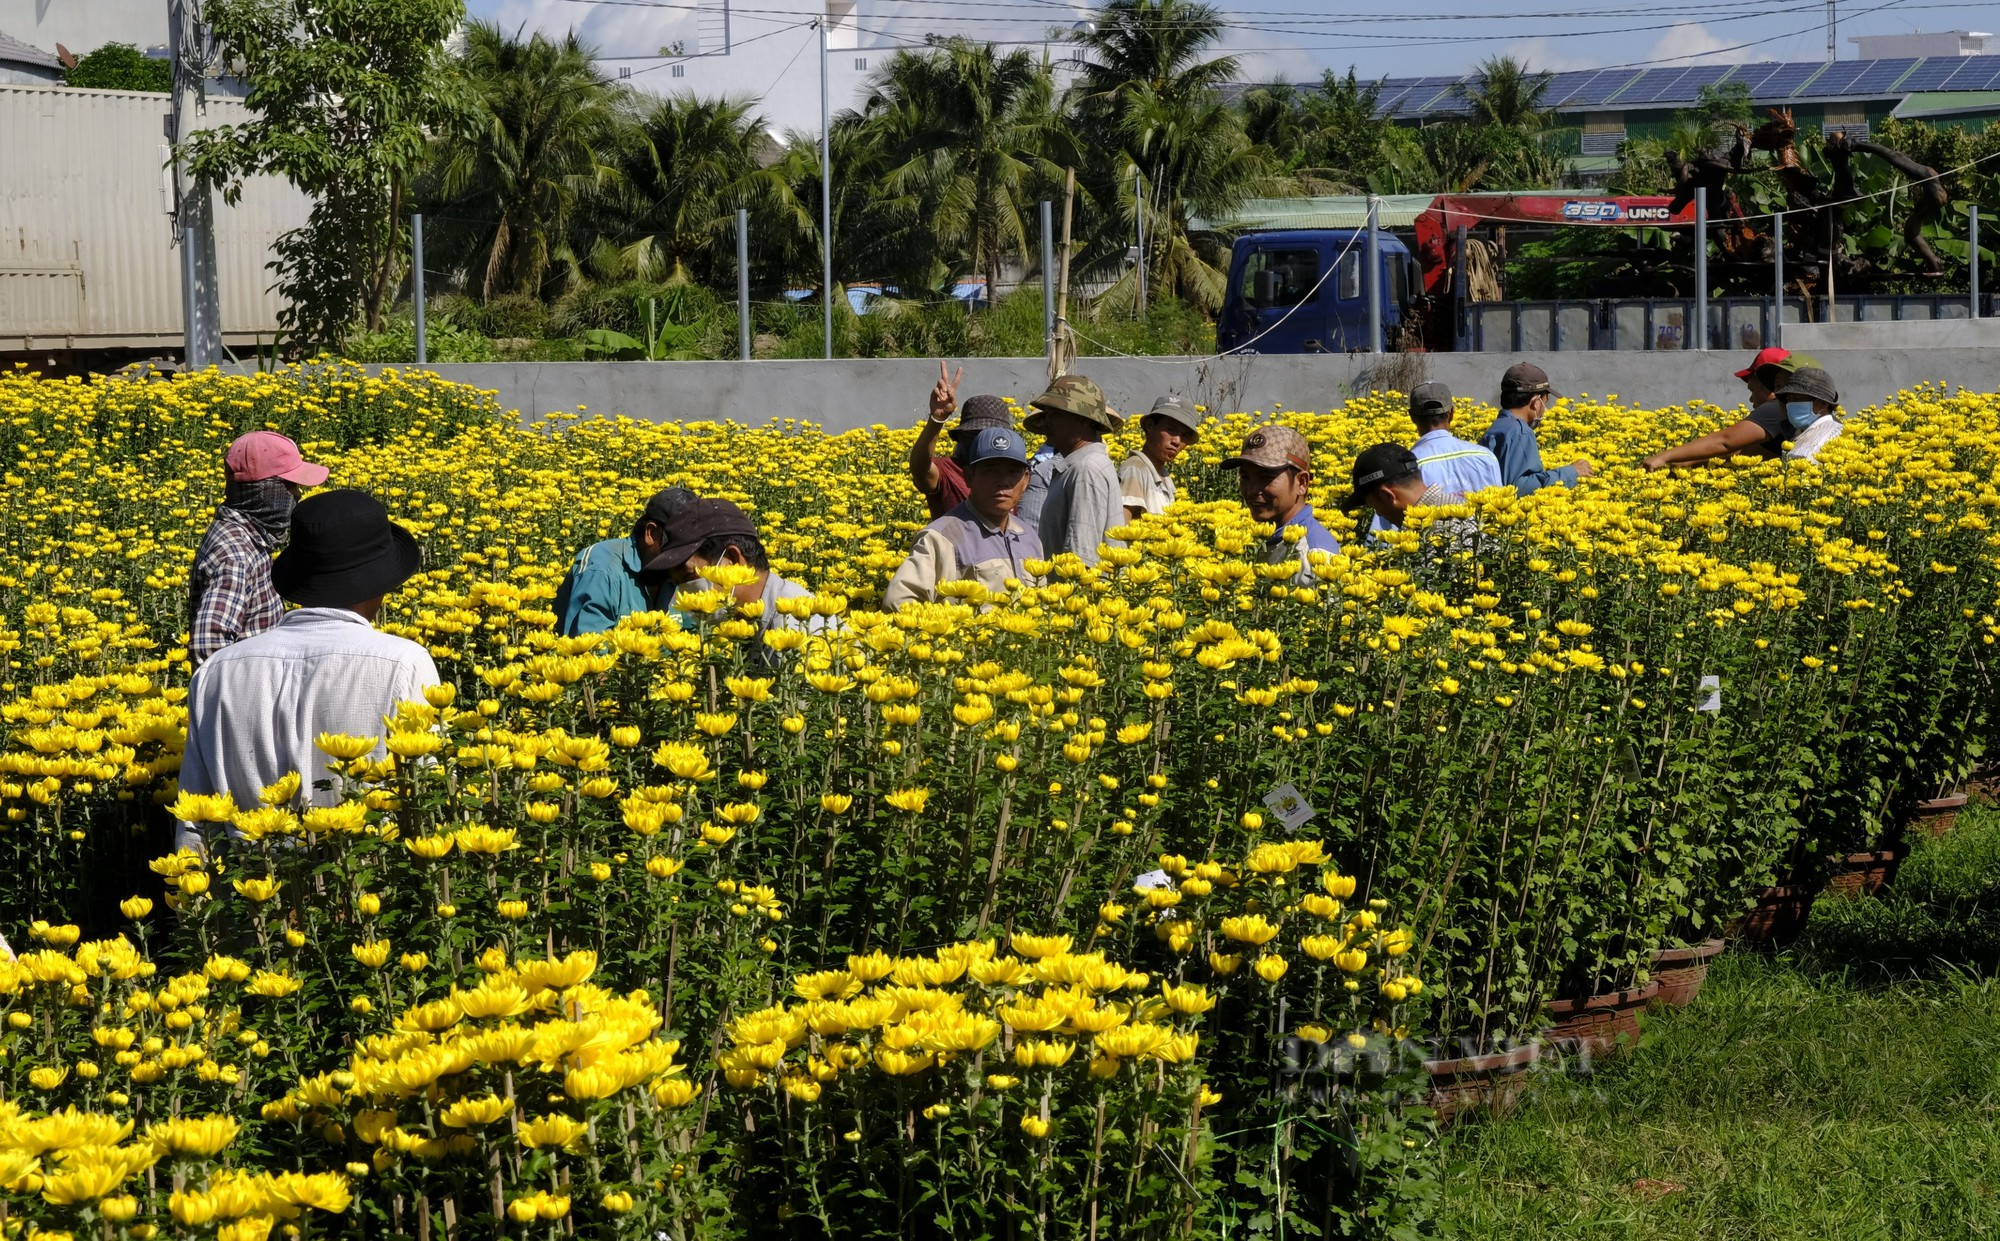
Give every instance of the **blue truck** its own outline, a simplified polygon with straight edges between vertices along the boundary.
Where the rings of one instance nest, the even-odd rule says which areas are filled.
[[[1235,240],[1223,307],[1217,325],[1217,348],[1225,352],[1264,353],[1368,352],[1367,235],[1364,229],[1308,229],[1249,233]],[[1383,348],[1391,348],[1400,324],[1413,315],[1413,300],[1424,293],[1414,257],[1402,242],[1384,230],[1378,234],[1381,274]]]

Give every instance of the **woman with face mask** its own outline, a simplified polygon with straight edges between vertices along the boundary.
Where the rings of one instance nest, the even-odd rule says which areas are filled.
[[[1835,413],[1840,398],[1828,372],[1818,367],[1802,367],[1793,373],[1778,389],[1775,397],[1783,404],[1791,447],[1783,454],[1787,460],[1814,460],[1821,449],[1840,434],[1842,425]]]

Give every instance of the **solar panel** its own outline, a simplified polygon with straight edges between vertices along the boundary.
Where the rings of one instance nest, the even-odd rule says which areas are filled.
[[[1895,58],[1862,62],[1865,68],[1846,89],[1849,95],[1890,94],[1898,82],[1917,62],[1917,58]],[[1819,82],[1814,84],[1814,92],[1819,94]]]
[[[1823,63],[1793,63],[1779,65],[1775,72],[1752,90],[1752,98],[1759,101],[1769,100],[1775,102],[1786,100],[1818,74],[1826,67]]]
[[[1829,64],[1824,72],[1812,82],[1811,95],[1818,97],[1842,96],[1850,93],[1852,84],[1868,69],[1873,67],[1873,61],[1852,61]]]
[[[1620,106],[1633,106],[1656,101],[1669,92],[1686,72],[1686,68],[1648,69],[1615,100]]]
[[[1735,66],[1709,65],[1690,68],[1672,84],[1670,92],[1658,96],[1656,102],[1694,103],[1699,97],[1701,88],[1721,81]]]
[[[1984,89],[1994,76],[1996,69],[2000,69],[2000,56],[1961,57],[1961,67],[1953,74],[1944,88],[1955,91]]]
[[[1453,86],[1462,80],[1458,75],[1426,77],[1418,79],[1411,90],[1398,104],[1396,115],[1406,116],[1427,114],[1449,101],[1440,99]]]
[[[1737,66],[1737,70],[1727,81],[1740,84],[1749,90],[1753,98],[1759,97],[1761,85],[1787,66],[1776,62],[1760,62]]]
[[[1598,74],[1597,70],[1559,72],[1553,76],[1543,98],[1545,106],[1556,108],[1564,107],[1576,92]]]
[[[1942,89],[1944,83],[1962,68],[1959,57],[1932,57],[1927,58],[1899,83],[1897,89],[1901,92],[1929,91]]]
[[[1638,73],[1629,69],[1603,70],[1570,99],[1569,104],[1571,108],[1600,106],[1626,87]]]
[[[1382,83],[1376,98],[1375,112],[1378,117],[1387,117],[1393,114],[1396,107],[1409,93],[1415,83],[1413,79],[1386,79]]]

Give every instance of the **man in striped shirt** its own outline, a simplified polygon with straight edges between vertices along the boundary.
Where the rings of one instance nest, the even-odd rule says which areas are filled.
[[[1499,462],[1492,451],[1458,438],[1449,431],[1455,416],[1454,398],[1447,385],[1436,381],[1417,385],[1409,396],[1409,413],[1419,437],[1410,450],[1416,458],[1423,483],[1455,498],[1501,484]],[[1389,527],[1379,513],[1370,524],[1371,536]]]

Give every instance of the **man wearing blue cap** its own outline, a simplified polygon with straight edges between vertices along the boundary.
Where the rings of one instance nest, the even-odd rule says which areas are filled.
[[[981,427],[962,451],[968,493],[965,500],[920,532],[910,554],[894,575],[884,595],[884,606],[893,610],[909,603],[937,601],[941,584],[952,581],[975,581],[994,594],[1006,594],[1010,582],[1035,585],[1040,581],[1025,568],[1026,560],[1043,558],[1043,546],[1037,534],[1014,515],[1028,481],[1028,462],[1022,435],[1010,428]]]

